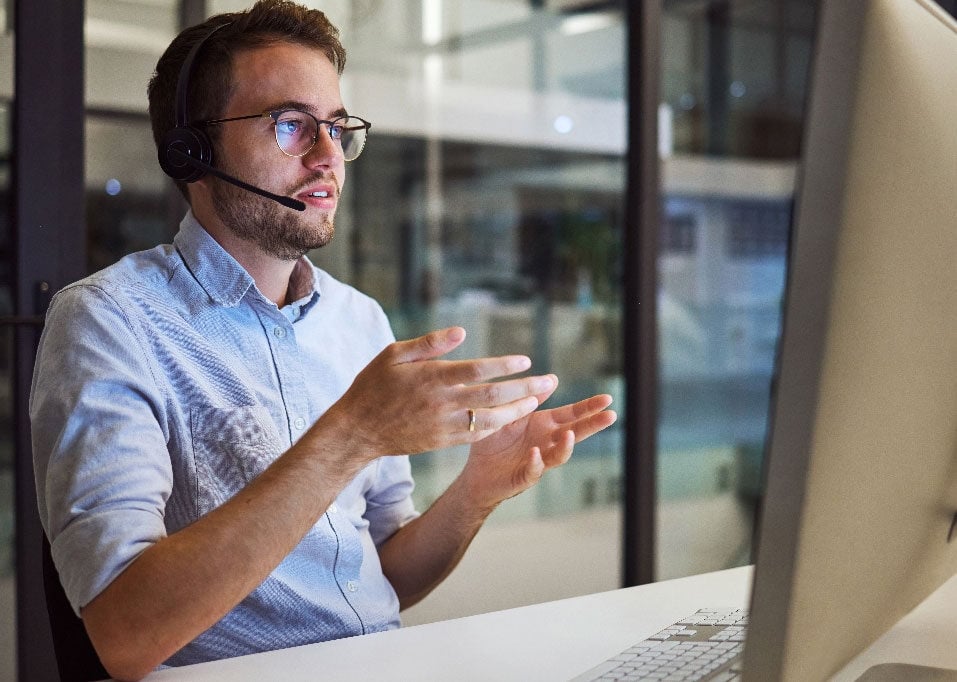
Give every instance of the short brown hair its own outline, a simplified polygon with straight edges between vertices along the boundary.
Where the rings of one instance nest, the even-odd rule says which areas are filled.
[[[289,0],[259,0],[245,12],[224,13],[211,17],[202,23],[185,29],[174,39],[160,58],[147,89],[153,136],[158,152],[166,132],[176,127],[176,93],[181,67],[193,46],[208,37],[193,63],[187,95],[190,122],[220,118],[233,86],[232,63],[236,52],[284,42],[294,43],[321,50],[341,74],[345,65],[346,53],[339,39],[339,32],[322,11],[307,8]],[[180,191],[188,198],[186,183],[176,181]],[[210,129],[210,137],[214,138],[215,130]]]

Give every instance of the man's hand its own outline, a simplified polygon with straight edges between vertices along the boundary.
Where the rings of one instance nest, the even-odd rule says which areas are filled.
[[[533,376],[495,381],[527,370],[531,364],[528,357],[519,355],[465,360],[443,360],[439,359],[460,345],[466,336],[461,327],[450,327],[415,339],[391,343],[359,373],[347,392],[317,423],[321,430],[324,424],[335,423],[362,454],[368,459],[391,454],[413,454],[479,440],[508,424],[521,420],[537,408],[542,394],[551,394],[557,382],[551,376]],[[470,430],[470,409],[476,413],[476,429]]]
[[[612,401],[611,396],[602,394],[565,406],[533,412],[496,431],[473,445],[465,468],[462,473],[462,481],[477,506],[489,510],[504,500],[520,493],[534,485],[546,470],[563,464],[570,458],[575,444],[608,427],[616,421],[616,413],[607,409]],[[537,397],[543,403],[557,387],[557,380],[553,376],[554,386]]]
[[[614,423],[617,414],[607,409],[612,399],[607,395],[597,395],[576,403],[552,409],[526,413],[502,427],[498,427],[502,414],[475,404],[476,430],[472,435],[480,437],[472,446],[469,458],[461,474],[444,494],[421,516],[400,529],[380,549],[380,558],[384,571],[394,586],[402,608],[413,605],[430,593],[456,566],[489,513],[503,500],[527,489],[538,481],[546,469],[563,464],[571,456],[574,445]],[[532,398],[537,406],[554,392],[558,382],[552,374],[534,380],[544,387]],[[459,426],[459,432],[468,425],[466,408],[465,420]]]

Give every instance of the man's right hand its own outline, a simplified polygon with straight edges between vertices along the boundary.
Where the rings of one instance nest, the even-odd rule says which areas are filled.
[[[465,340],[465,330],[460,327],[450,327],[413,339],[390,344],[359,373],[346,393],[320,419],[317,425],[334,423],[362,454],[357,456],[370,460],[382,455],[413,454],[458,444],[474,442],[534,411],[539,406],[537,396],[552,391],[558,380],[552,375],[505,378],[526,371],[532,365],[528,357],[519,355],[463,360],[440,360]],[[476,428],[470,432],[470,409],[476,414]]]

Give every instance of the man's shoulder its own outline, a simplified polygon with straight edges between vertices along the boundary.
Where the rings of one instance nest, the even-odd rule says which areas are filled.
[[[125,297],[134,290],[159,286],[170,279],[180,265],[182,260],[175,258],[175,247],[165,244],[149,250],[128,254],[112,264],[64,287],[57,294],[58,298],[66,295],[86,297],[91,290],[98,290],[106,293],[112,297]]]

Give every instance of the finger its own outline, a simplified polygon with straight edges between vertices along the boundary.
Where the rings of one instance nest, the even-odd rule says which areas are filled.
[[[614,411],[608,410],[604,410],[597,413],[575,421],[571,427],[575,434],[575,442],[578,443],[586,439],[612,425],[617,419],[617,415]]]
[[[574,445],[578,442],[576,433],[570,429],[562,432],[556,442],[547,448],[544,459],[547,468],[555,467],[566,463],[570,458],[574,449]]]
[[[486,408],[505,404],[526,397],[536,397],[539,404],[553,392],[557,386],[557,381],[554,375],[544,375],[468,386],[461,391],[458,397],[459,402],[473,408]]]
[[[463,342],[466,334],[464,329],[460,327],[449,327],[449,328],[433,331],[425,335],[412,339],[393,343],[387,349],[390,354],[390,359],[394,364],[398,364],[430,359],[439,357],[453,350]]]
[[[471,411],[474,415],[474,431],[478,440],[535,411],[538,406],[538,400],[533,396],[528,396],[497,407],[473,409]],[[471,422],[469,410],[465,409],[456,414],[464,415],[464,421],[462,416],[456,417],[459,423],[463,423],[468,426]]]
[[[536,398],[538,399],[539,405],[543,404],[554,392],[558,388],[559,381],[557,376],[553,374],[549,375],[553,382],[552,387],[536,394]]]
[[[445,381],[451,384],[474,384],[504,377],[526,371],[531,365],[531,360],[527,356],[519,355],[506,356],[444,362],[442,370]]]
[[[521,488],[526,489],[536,483],[541,477],[546,469],[546,465],[539,447],[532,447],[530,451],[528,459],[522,475],[523,480],[519,482]]]
[[[571,404],[558,407],[549,410],[551,418],[558,424],[570,424],[582,418],[587,417],[606,409],[612,402],[612,397],[607,394],[600,394]]]

